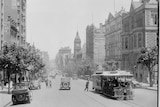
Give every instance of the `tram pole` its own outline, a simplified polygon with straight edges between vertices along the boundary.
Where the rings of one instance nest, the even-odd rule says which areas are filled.
[[[157,32],[157,48],[158,52],[157,59],[157,75],[158,73],[157,78],[158,76],[157,81],[158,81],[157,85],[157,89],[160,88],[159,83],[159,79],[160,75],[159,70],[159,59],[160,61],[159,56],[159,0],[155,0],[157,1],[158,11],[158,19]],[[159,99],[159,96],[160,94],[158,90],[158,94],[157,99]],[[158,107],[159,107],[159,100],[158,102]]]

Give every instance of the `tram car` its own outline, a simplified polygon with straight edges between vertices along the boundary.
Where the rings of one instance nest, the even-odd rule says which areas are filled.
[[[92,75],[93,82],[93,86],[92,88],[97,92],[104,94],[104,95],[118,99],[125,100],[132,100],[133,98],[133,94],[134,96],[133,91],[131,83],[132,84],[131,80],[132,82],[133,75],[126,71],[117,70],[115,71],[104,71],[101,73],[97,73]]]

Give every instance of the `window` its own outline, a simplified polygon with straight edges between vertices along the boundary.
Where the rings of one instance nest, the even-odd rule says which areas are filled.
[[[21,25],[21,33],[23,33],[23,25]]]
[[[133,49],[133,36],[131,36],[130,39],[130,49]]]
[[[125,49],[124,46],[125,48],[124,43],[124,38],[122,38],[122,49]]]
[[[137,36],[138,35],[134,34],[134,48],[138,47],[137,46]]]
[[[21,21],[23,21],[23,14],[21,14]]]
[[[2,10],[4,3],[3,5],[3,0],[1,0],[1,8]]]
[[[153,25],[157,25],[158,23],[158,17],[157,13],[152,13],[151,18],[152,16],[152,23]]]
[[[3,24],[1,24],[1,32],[3,29]]]
[[[3,46],[3,41],[1,39],[1,50]]]
[[[20,14],[20,10],[18,8],[17,13]]]
[[[128,49],[128,37],[126,37],[125,40],[125,49]]]
[[[138,47],[142,47],[143,43],[142,38],[142,33],[138,33]]]
[[[134,27],[134,17],[132,15],[131,22],[131,29],[135,28]]]

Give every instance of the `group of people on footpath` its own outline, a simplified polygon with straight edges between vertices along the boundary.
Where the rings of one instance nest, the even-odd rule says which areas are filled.
[[[51,88],[52,86],[52,81],[51,80],[47,80],[45,81],[46,85],[46,88]]]

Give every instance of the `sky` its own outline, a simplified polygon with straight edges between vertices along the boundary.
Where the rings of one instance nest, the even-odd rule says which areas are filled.
[[[35,45],[36,48],[41,50],[42,51],[47,51],[49,55],[50,59],[54,59],[58,51],[61,47],[69,46],[71,49],[73,54],[73,52],[74,40],[76,36],[76,33],[78,30],[81,41],[82,46],[83,45],[85,41],[86,33],[86,29],[87,25],[91,25],[92,23],[97,27],[99,27],[99,23],[105,24],[104,23],[107,18],[108,18],[108,14],[111,13],[114,15],[116,11],[120,11],[122,7],[127,11],[129,11],[131,3],[131,0],[27,0],[27,10],[26,17],[27,35],[26,37],[28,42]]]

